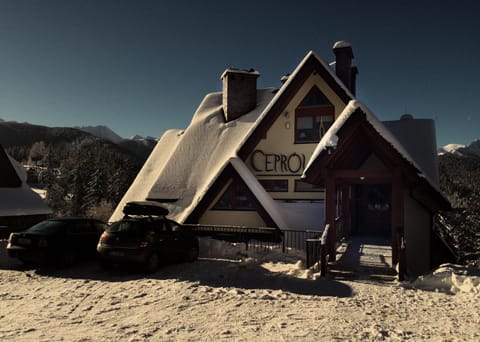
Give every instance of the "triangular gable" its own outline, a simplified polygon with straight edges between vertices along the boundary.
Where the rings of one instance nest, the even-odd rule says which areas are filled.
[[[358,101],[352,100],[348,105],[320,141],[305,168],[302,178],[314,183],[318,182],[322,175],[319,170],[338,166],[342,167],[342,161],[347,159],[350,165],[361,162],[373,152],[382,155],[384,161],[391,162],[390,166],[401,167],[406,178],[419,184],[425,190],[434,195],[439,207],[446,209],[450,206],[448,202],[441,193],[438,187],[428,176],[395,137],[374,115],[367,107]],[[356,138],[362,134],[366,134],[368,139],[372,139],[376,142],[373,147],[368,144],[358,144]]]
[[[196,223],[207,209],[214,199],[218,196],[219,192],[230,179],[233,178],[240,182],[248,189],[253,200],[255,201],[258,213],[269,227],[284,229],[288,227],[281,213],[281,209],[266,191],[247,167],[239,158],[231,158],[201,200],[189,216],[185,221],[187,223]]]
[[[22,182],[18,175],[9,158],[1,145],[0,146],[0,188],[16,188],[21,186]]]
[[[340,79],[336,76],[325,62],[314,52],[310,51],[305,57],[278,92],[271,102],[263,112],[256,124],[255,128],[240,147],[238,154],[244,161],[258,144],[268,130],[282,113],[284,108],[288,105],[304,83],[312,73],[318,73],[328,85],[346,105],[351,100],[355,98],[352,94],[343,84]]]

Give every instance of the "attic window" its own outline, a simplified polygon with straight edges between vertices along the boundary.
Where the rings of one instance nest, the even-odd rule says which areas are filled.
[[[214,210],[227,210],[250,211],[255,211],[253,196],[245,184],[238,181],[234,179],[233,181],[217,202],[212,208]]]
[[[297,108],[295,112],[295,143],[314,143],[319,142],[321,138],[330,127],[334,120],[334,107],[320,90],[314,85]]]

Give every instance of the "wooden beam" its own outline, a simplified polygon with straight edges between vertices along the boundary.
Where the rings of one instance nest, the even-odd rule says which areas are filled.
[[[382,182],[389,183],[392,179],[392,173],[386,169],[386,171],[380,170],[381,171],[375,170],[364,170],[342,169],[337,170],[333,170],[332,175],[335,180],[347,179],[351,182],[352,180],[359,183],[368,182],[377,182],[375,183]]]
[[[397,169],[394,172],[392,184],[392,264],[398,263],[399,259],[400,247],[397,240],[398,233],[399,234],[404,237],[404,203],[403,184],[402,180],[401,171]]]
[[[329,256],[329,261],[335,261],[336,257],[336,242],[335,219],[335,213],[336,197],[335,182],[333,177],[328,176],[326,180],[325,195],[325,224],[330,226],[331,228],[329,231],[327,245],[327,249]]]

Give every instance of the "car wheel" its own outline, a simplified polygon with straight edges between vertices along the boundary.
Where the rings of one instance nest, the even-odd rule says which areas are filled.
[[[153,273],[154,272],[158,269],[160,261],[158,254],[154,253],[150,254],[146,261],[144,265],[145,272],[149,273]]]
[[[191,262],[195,261],[198,257],[199,253],[199,251],[198,247],[194,246],[187,251],[185,258],[186,261]]]

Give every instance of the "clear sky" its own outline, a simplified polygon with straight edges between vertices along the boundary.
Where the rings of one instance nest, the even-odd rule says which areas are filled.
[[[137,134],[159,137],[166,129],[187,127],[196,108],[206,93],[221,90],[220,76],[226,67],[254,68],[260,71],[259,87],[280,86],[281,76],[292,71],[309,50],[314,50],[327,62],[333,60],[332,46],[337,39],[351,41],[358,69],[357,96],[382,120],[398,119],[406,111],[419,118],[435,118],[437,127],[437,141],[439,146],[449,143],[468,143],[480,136],[480,116],[477,96],[480,95],[480,0],[429,1],[358,1],[288,1],[278,0],[210,1],[76,0],[0,0],[0,119],[52,126],[106,125],[125,138]]]

